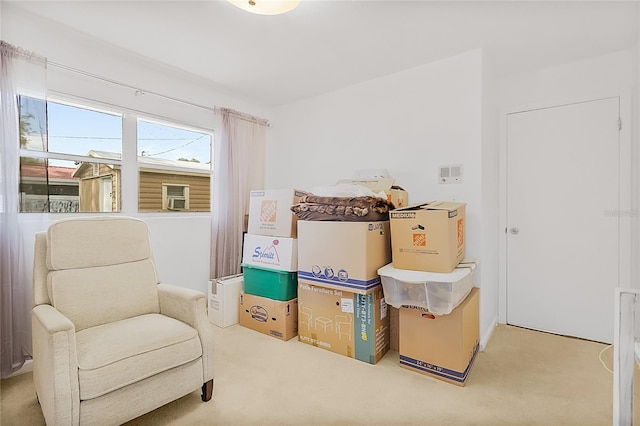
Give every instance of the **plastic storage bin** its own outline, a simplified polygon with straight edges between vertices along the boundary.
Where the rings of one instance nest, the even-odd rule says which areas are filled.
[[[297,272],[291,272],[260,268],[242,263],[245,293],[281,301],[287,301],[297,297]]]
[[[473,286],[472,276],[477,264],[474,260],[467,263],[462,263],[450,273],[437,273],[393,268],[391,263],[377,270],[381,278],[386,303],[397,308],[404,306],[416,306],[424,308],[434,315],[445,315],[451,313],[466,297],[470,292]]]

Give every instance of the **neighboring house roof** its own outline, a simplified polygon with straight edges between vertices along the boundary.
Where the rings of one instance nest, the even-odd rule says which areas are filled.
[[[153,165],[158,165],[184,168],[195,169],[202,171],[210,171],[210,165],[205,163],[198,163],[185,161],[169,160],[143,156],[139,156],[138,159],[139,162]]]
[[[144,156],[138,156],[138,162],[146,164],[193,169],[197,169],[203,171],[210,171],[210,165],[205,163],[199,163],[183,161],[163,159]],[[90,150],[87,154],[88,157],[115,160],[121,160],[121,154],[111,152],[95,150]]]
[[[21,176],[24,178],[45,178],[45,170],[48,170],[48,175],[49,179],[63,179],[74,180],[72,178],[75,168],[68,167],[52,166],[45,167],[41,164],[34,165],[28,164],[22,164],[20,167]]]
[[[104,151],[96,150],[90,150],[87,154],[88,157],[99,158],[114,160],[121,160],[121,155],[120,153],[116,153]]]

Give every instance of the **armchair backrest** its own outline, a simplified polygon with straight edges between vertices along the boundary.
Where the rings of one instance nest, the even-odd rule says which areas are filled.
[[[139,219],[127,217],[92,217],[59,220],[51,224],[46,233],[41,233],[36,236],[33,301],[35,305],[45,303],[52,305],[72,321],[77,331],[98,325],[148,313],[159,313],[159,300],[157,290],[158,279],[152,253],[147,225]]]

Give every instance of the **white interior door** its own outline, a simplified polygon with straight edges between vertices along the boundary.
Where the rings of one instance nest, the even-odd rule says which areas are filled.
[[[613,339],[614,290],[619,281],[619,151],[619,98],[604,99],[509,114],[507,118],[507,304],[506,309],[507,323],[534,329],[610,343]]]

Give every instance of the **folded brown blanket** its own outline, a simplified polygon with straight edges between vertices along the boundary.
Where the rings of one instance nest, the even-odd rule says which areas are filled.
[[[298,218],[303,220],[330,221],[380,221],[389,220],[389,211],[395,208],[393,204],[384,198],[370,196],[348,197],[326,197],[309,194],[302,197],[297,204],[293,205],[290,209]]]

